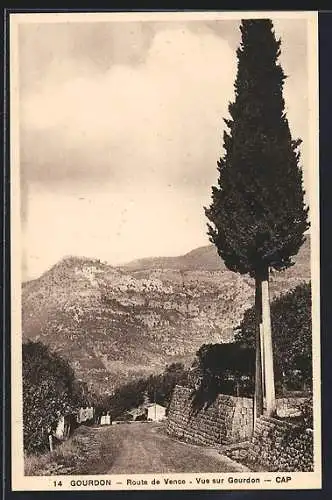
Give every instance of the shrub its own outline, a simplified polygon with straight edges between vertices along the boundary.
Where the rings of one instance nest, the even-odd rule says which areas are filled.
[[[253,388],[253,380],[255,355],[254,350],[238,343],[226,343],[222,344],[205,344],[197,351],[195,360],[192,366],[191,375],[191,381],[193,386],[192,397],[192,407],[194,411],[198,411],[204,406],[208,406],[214,402],[218,394],[222,393],[225,394],[239,396],[247,396],[252,394]]]
[[[73,371],[67,362],[40,342],[29,342],[23,344],[23,415],[24,437],[24,448],[26,452],[43,451],[47,448],[49,431],[55,429],[59,416],[71,413],[76,410],[80,403],[79,394]]]
[[[301,415],[301,421],[306,429],[313,429],[313,402],[312,398],[308,398],[300,405]]]
[[[109,406],[111,410],[112,417],[117,419],[127,411],[133,408],[137,408],[145,402],[146,398],[150,401],[166,406],[170,403],[173,390],[176,384],[181,384],[186,385],[188,378],[188,373],[182,363],[172,363],[166,367],[163,373],[152,375],[146,378],[141,378],[127,383],[117,388],[109,400]]]
[[[282,393],[285,389],[292,390],[311,389],[312,385],[312,340],[311,317],[311,288],[310,283],[305,283],[274,299],[271,305],[272,334],[276,383],[277,390]],[[255,311],[253,307],[246,311],[240,324],[235,333],[235,340],[251,347],[255,346]]]

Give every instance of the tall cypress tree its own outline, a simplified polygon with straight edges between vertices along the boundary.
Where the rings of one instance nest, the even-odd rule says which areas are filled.
[[[256,415],[262,414],[263,408],[261,359],[264,359],[264,377],[268,414],[273,414],[275,406],[272,342],[269,303],[269,269],[282,270],[292,265],[292,256],[296,255],[304,240],[304,233],[308,228],[308,208],[305,207],[298,148],[302,141],[292,139],[287,118],[284,110],[283,87],[286,76],[278,62],[281,41],[276,39],[272,21],[268,19],[242,20],[240,27],[242,38],[240,46],[237,51],[238,65],[235,87],[235,101],[229,104],[230,119],[224,120],[228,129],[224,134],[224,155],[218,162],[218,185],[212,187],[212,201],[210,207],[204,210],[209,221],[208,232],[211,241],[216,245],[219,255],[230,270],[243,274],[247,273],[255,279],[256,291]]]

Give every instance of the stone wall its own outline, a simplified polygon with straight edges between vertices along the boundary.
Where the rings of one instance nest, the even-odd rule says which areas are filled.
[[[167,432],[174,437],[196,444],[212,446],[243,441],[250,439],[252,435],[253,425],[253,403],[251,398],[246,398],[223,395],[219,395],[217,399],[212,405],[205,409],[201,409],[197,414],[193,415],[191,409],[191,389],[179,386],[175,386],[173,395],[168,414]]]
[[[288,397],[286,398],[279,398],[276,400],[277,406],[277,415],[280,417],[289,417],[296,416],[301,414],[301,409],[300,411],[301,405],[308,399],[304,397]]]
[[[257,421],[255,430],[251,444],[248,450],[247,461],[249,465],[257,466],[261,465],[264,466],[264,470],[271,472],[276,471],[282,472],[301,471],[313,471],[313,432],[309,429],[306,430],[288,422],[269,417],[263,416]]]
[[[309,429],[304,429],[299,426],[284,420],[263,416],[257,421],[255,431],[253,435],[253,398],[247,398],[224,395],[219,395],[215,402],[206,409],[202,409],[196,414],[192,414],[191,399],[191,389],[176,385],[168,412],[167,433],[174,437],[195,444],[211,446],[248,442],[246,448],[246,464],[261,467],[270,472],[313,471],[313,432]],[[282,417],[295,415],[306,398],[282,398],[277,400],[277,415]]]

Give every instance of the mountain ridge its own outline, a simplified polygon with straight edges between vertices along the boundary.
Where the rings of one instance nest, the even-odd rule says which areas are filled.
[[[199,247],[191,250],[182,255],[177,256],[155,257],[147,257],[130,261],[119,266],[121,269],[134,271],[138,270],[155,268],[164,269],[178,269],[185,270],[200,269],[216,271],[225,269],[225,265],[218,255],[215,248],[212,244]]]
[[[79,377],[85,380],[99,390],[110,391],[125,380],[163,370],[166,364],[175,361],[190,363],[197,349],[204,343],[228,341],[232,340],[234,327],[239,323],[245,310],[253,304],[254,288],[252,279],[229,271],[218,256],[213,246],[209,245],[192,250],[183,256],[140,259],[120,267],[115,267],[96,259],[70,256],[61,260],[38,278],[22,284],[22,316],[23,340],[40,340],[68,359]],[[271,276],[271,295],[275,296],[310,278],[310,238],[307,238],[295,260],[295,265],[289,269]]]

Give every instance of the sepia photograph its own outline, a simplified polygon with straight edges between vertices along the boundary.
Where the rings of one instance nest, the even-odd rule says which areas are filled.
[[[320,365],[318,98],[317,14],[313,12],[266,12],[34,13],[10,15],[11,216],[12,334],[12,481],[14,490],[257,489],[321,488]]]

